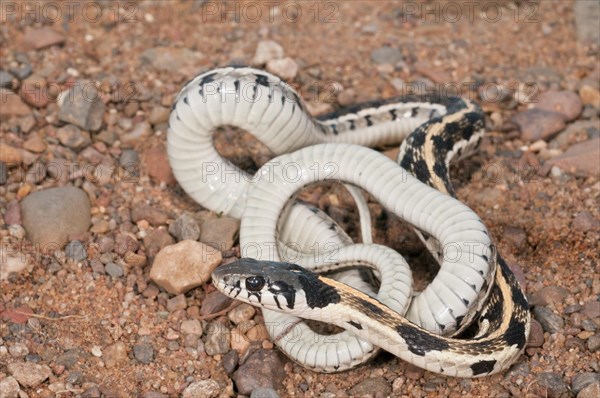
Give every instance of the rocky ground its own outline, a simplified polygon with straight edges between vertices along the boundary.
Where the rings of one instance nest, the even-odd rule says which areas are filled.
[[[405,397],[596,397],[600,395],[600,281],[598,274],[600,226],[600,108],[598,46],[598,7],[595,1],[457,3],[372,1],[344,2],[99,2],[0,2],[0,75],[1,95],[0,198],[2,213],[0,287],[0,395],[4,397],[225,397],[230,396]],[[239,257],[238,221],[209,212],[186,196],[172,176],[164,150],[169,109],[180,86],[197,72],[233,62],[263,66],[294,84],[316,114],[365,100],[406,94],[408,90],[453,90],[478,101],[486,112],[488,135],[479,153],[453,170],[458,196],[483,218],[504,257],[510,261],[528,293],[535,320],[527,349],[518,362],[504,374],[473,380],[448,378],[420,370],[384,353],[367,365],[343,374],[319,375],[287,361],[266,337],[260,311],[245,305],[235,307],[207,283],[211,268]],[[376,240],[402,251],[421,272],[430,261],[409,229],[372,202]],[[244,166],[255,167],[269,158],[251,136],[226,129],[215,140],[222,152]],[[335,186],[319,188],[304,194],[351,230],[356,213],[346,192]],[[192,268],[200,260],[207,269]]]

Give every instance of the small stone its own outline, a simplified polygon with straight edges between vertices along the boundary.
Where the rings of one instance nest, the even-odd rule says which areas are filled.
[[[600,374],[596,373],[586,372],[584,373],[580,373],[574,376],[573,377],[571,382],[573,393],[577,394],[586,387],[591,384],[600,383]]]
[[[541,347],[544,342],[544,332],[542,326],[536,319],[531,319],[531,327],[529,337],[527,343],[527,347]]]
[[[181,294],[204,283],[209,280],[212,272],[221,261],[222,257],[220,252],[202,243],[190,240],[186,240],[176,244],[168,246],[162,249],[156,256],[150,272],[150,277],[156,284],[172,294]]]
[[[101,392],[98,386],[95,385],[90,387],[86,388],[82,394],[82,398],[101,398]]]
[[[136,238],[133,234],[129,233],[121,233],[116,236],[115,243],[115,251],[118,255],[123,256],[134,253],[138,250],[140,246],[140,242],[138,242]]]
[[[544,168],[555,166],[567,172],[585,176],[600,176],[600,164],[598,160],[600,157],[600,138],[596,138],[573,145],[564,153],[549,160],[544,166]]]
[[[42,245],[42,249],[60,248],[66,243],[69,235],[74,235],[86,232],[91,223],[90,204],[87,194],[80,189],[73,187],[61,187],[47,189],[29,194],[21,203],[21,211],[23,219],[23,225],[29,238],[33,243]]]
[[[6,164],[19,164],[22,162],[23,158],[21,151],[17,148],[7,145],[3,143],[0,147],[0,161]]]
[[[151,64],[157,71],[169,72],[173,70],[184,70],[184,72],[191,74],[197,66],[204,58],[203,54],[185,48],[163,47],[156,47],[145,50],[141,55],[139,61]]]
[[[153,131],[151,126],[149,122],[144,121],[135,125],[132,131],[120,136],[121,141],[124,145],[131,146],[146,139],[151,136]]]
[[[142,220],[148,221],[151,225],[156,226],[167,224],[166,223],[168,219],[168,215],[158,208],[147,205],[137,205],[132,208],[131,215],[131,219],[135,222]]]
[[[600,226],[600,221],[596,220],[593,216],[591,212],[587,211],[582,211],[577,214],[573,220],[573,227],[578,230],[583,232],[587,232],[591,230],[597,230]]]
[[[31,134],[27,140],[23,143],[23,148],[31,152],[37,153],[41,153],[45,151],[47,147],[47,146],[44,140],[37,134]]]
[[[200,236],[200,228],[198,224],[194,217],[188,213],[183,213],[174,222],[169,225],[169,233],[176,237],[178,241],[187,240],[191,240],[196,241]]]
[[[598,398],[600,395],[600,382],[596,382],[588,385],[580,391],[578,395],[577,394],[577,398]]]
[[[151,284],[147,286],[142,293],[143,296],[147,298],[153,298],[157,297],[160,291],[159,290],[157,286],[153,284]]]
[[[14,77],[9,72],[2,70],[0,70],[0,88],[5,88],[9,89],[13,88],[13,81]]]
[[[529,300],[532,306],[547,306],[551,304],[555,305],[563,303],[565,299],[569,296],[569,291],[564,288],[556,286],[547,286],[532,294]]]
[[[230,335],[230,344],[231,348],[239,352],[242,357],[244,356],[250,347],[250,341],[241,331],[236,328],[236,329],[231,330]]]
[[[128,359],[127,350],[125,343],[119,341],[106,347],[103,351],[103,356],[105,364],[107,368],[112,368],[118,365],[127,363]]]
[[[168,300],[166,305],[168,312],[172,312],[185,309],[187,306],[185,295],[181,294],[178,295]]]
[[[213,398],[218,396],[221,390],[219,383],[217,381],[210,379],[206,379],[208,380],[203,380],[192,383],[184,389],[182,394],[182,398]]]
[[[154,358],[154,349],[152,345],[147,343],[138,344],[133,346],[133,351],[135,359],[144,364],[148,364],[152,362]]]
[[[337,98],[340,105],[343,106],[348,106],[353,105],[356,101],[357,95],[354,89],[345,89],[339,93]]]
[[[374,50],[371,53],[371,57],[372,61],[378,64],[395,64],[402,60],[402,55],[400,51],[396,48],[388,46],[384,46]]]
[[[29,354],[29,350],[27,346],[25,344],[21,343],[15,343],[15,344],[9,347],[8,350],[12,357],[15,358],[20,358],[24,357]]]
[[[80,349],[75,348],[74,349],[70,349],[66,351],[62,354],[56,359],[56,365],[61,366],[66,369],[70,369],[74,368],[77,364],[81,355]]]
[[[109,263],[105,265],[104,269],[107,274],[114,278],[119,278],[123,276],[124,272],[123,268],[119,265],[112,262],[109,262]]]
[[[267,70],[283,79],[288,81],[293,80],[296,76],[298,72],[298,65],[291,57],[286,57],[281,59],[273,59],[267,62],[266,67]]]
[[[389,383],[385,378],[381,377],[377,377],[373,378],[368,378],[364,380],[352,388],[349,392],[352,395],[357,396],[361,396],[369,394],[376,396],[380,396],[385,397],[390,395],[392,391],[391,387]]]
[[[53,29],[49,27],[42,27],[40,28],[26,28],[24,38],[24,45],[28,48],[37,50],[45,48],[54,45],[62,45],[65,41],[65,37],[61,34],[57,32]]]
[[[126,170],[139,169],[139,155],[137,151],[130,149],[125,149],[121,154],[119,158],[119,162],[120,166]]]
[[[269,334],[265,326],[261,324],[257,324],[249,329],[246,334],[246,337],[251,341],[268,341],[269,337]]]
[[[585,85],[580,88],[579,93],[580,98],[582,103],[586,105],[590,105],[597,109],[600,109],[600,91],[597,89],[588,85]]]
[[[86,259],[88,255],[85,246],[81,241],[77,240],[73,240],[68,243],[65,248],[65,253],[68,259],[74,262],[78,262]]]
[[[151,232],[144,238],[143,242],[146,249],[146,252],[149,257],[155,257],[158,252],[164,248],[175,243],[175,239],[163,228],[159,228]]]
[[[378,29],[378,27],[376,24],[372,23],[368,23],[361,27],[361,32],[368,34],[373,34],[377,33]]]
[[[19,91],[22,98],[27,104],[37,108],[44,108],[48,103],[50,99],[46,90],[47,82],[43,77],[36,75],[32,75],[25,79],[22,83]]]
[[[279,356],[275,351],[271,350],[258,349],[249,356],[246,360],[234,373],[232,377],[239,393],[245,395],[251,394],[252,390],[262,387],[274,389],[282,387],[282,382],[286,375],[283,362]]]
[[[253,389],[250,395],[250,398],[280,398],[279,394],[274,390],[271,388],[260,387]]]
[[[26,362],[14,362],[7,365],[8,371],[21,386],[29,388],[37,387],[39,385],[49,378],[52,373],[51,369],[47,365],[43,365]]]
[[[256,313],[255,307],[245,303],[242,303],[236,307],[231,310],[228,314],[228,318],[236,325],[249,320],[253,318]]]
[[[558,374],[547,372],[539,374],[536,378],[539,387],[543,389],[547,395],[548,398],[566,398],[570,396],[568,387],[567,385]]]
[[[200,315],[203,316],[211,315],[227,308],[231,304],[233,300],[227,296],[218,291],[214,291],[208,294],[207,294],[202,303],[200,311]]]
[[[219,354],[224,354],[228,352],[230,348],[230,334],[227,328],[223,325],[217,322],[209,323],[206,329],[206,333],[205,350],[207,354],[211,356]]]
[[[148,121],[153,125],[156,125],[167,122],[169,118],[170,114],[170,109],[160,106],[156,106],[152,108],[148,117]]]
[[[175,180],[164,145],[160,144],[152,147],[146,150],[143,157],[144,168],[150,177],[157,183],[164,183],[168,185],[174,184]]]
[[[186,320],[182,321],[180,328],[181,333],[190,334],[201,336],[203,331],[202,326],[199,320],[193,319],[189,319],[191,320]]]
[[[503,237],[515,247],[515,248],[520,250],[524,248],[527,242],[527,236],[524,230],[518,227],[508,226],[504,228],[504,232]]]
[[[8,168],[6,163],[2,161],[0,161],[0,185],[5,185],[8,180]]]
[[[540,109],[545,111],[554,112],[563,115],[565,121],[573,121],[579,116],[583,108],[582,106],[582,102],[576,94],[570,91],[560,91],[550,90],[539,95],[535,104],[535,109]]]
[[[592,319],[600,317],[600,301],[590,301],[586,303],[585,303],[582,309],[582,313],[588,317],[590,319]]]
[[[10,376],[0,381],[0,397],[7,398],[18,398],[21,391],[19,384],[15,378]]]
[[[238,365],[239,359],[239,352],[236,350],[230,350],[227,354],[223,356],[222,361],[223,366],[228,375],[234,372]]]
[[[59,119],[67,123],[73,124],[86,131],[98,131],[101,127],[105,109],[105,105],[100,99],[95,87],[92,82],[86,81],[77,81],[64,95],[64,99],[59,111]]]
[[[75,150],[79,150],[91,144],[91,140],[90,135],[87,131],[82,131],[76,125],[69,124],[57,130],[57,137],[61,143],[65,146]]]
[[[539,140],[539,139],[548,140],[565,128],[564,117],[560,114],[539,109],[529,109],[518,113],[511,118],[512,121],[519,126],[522,138],[526,141],[533,142]]]
[[[425,372],[424,369],[423,369],[411,364],[408,364],[406,368],[405,375],[408,378],[414,380],[420,380],[423,376]]]
[[[444,83],[452,82],[452,76],[446,72],[438,69],[431,66],[429,62],[425,61],[421,61],[414,64],[414,66],[416,71],[421,75],[431,80],[432,82],[441,84]]]
[[[9,117],[16,116],[23,116],[27,115],[31,112],[29,108],[22,100],[19,95],[8,89],[1,88],[0,91],[0,98],[2,102],[2,106],[0,106],[0,120],[8,119]]]
[[[587,339],[587,346],[589,351],[593,353],[596,352],[600,349],[600,334],[595,334],[597,335],[592,336]]]
[[[98,357],[102,357],[102,351],[100,347],[98,346],[94,346],[91,348],[91,352],[93,356]]]
[[[539,322],[542,326],[543,330],[550,333],[555,333],[561,330],[564,326],[564,321],[562,317],[554,313],[553,311],[546,307],[540,306],[534,307],[533,313],[535,317]]]
[[[74,372],[70,372],[66,378],[66,382],[72,385],[79,385],[84,378],[84,376],[82,372],[78,371],[72,371]]]
[[[163,394],[159,392],[153,391],[148,391],[148,392],[144,394],[143,398],[169,398],[168,395]]]
[[[274,41],[270,40],[261,40],[258,44],[252,63],[255,65],[261,65],[265,64],[270,61],[276,59],[280,59],[284,57],[284,50],[279,44]]]
[[[12,224],[8,226],[8,229],[9,235],[18,239],[22,239],[25,237],[26,233],[25,229],[20,225],[16,224]]]
[[[202,223],[201,228],[200,241],[221,251],[225,251],[232,248],[238,233],[240,225],[240,221],[237,219],[229,217],[220,217],[222,218],[208,219]]]

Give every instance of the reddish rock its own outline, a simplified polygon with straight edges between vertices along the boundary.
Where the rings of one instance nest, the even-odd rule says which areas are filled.
[[[544,334],[543,329],[540,323],[536,319],[531,319],[531,327],[529,336],[527,344],[528,347],[541,347],[544,342]]]
[[[544,166],[543,170],[547,173],[552,166],[556,166],[565,172],[572,173],[583,176],[600,176],[600,137],[590,140],[573,145],[564,153],[548,161]]]
[[[65,40],[64,36],[49,27],[44,27],[40,28],[26,28],[24,38],[24,44],[26,48],[37,50],[54,45],[58,45],[63,44]]]
[[[25,324],[30,317],[29,315],[33,314],[33,310],[26,306],[21,306],[13,309],[7,309],[2,312],[1,315],[2,320],[8,322],[19,324]]]
[[[46,83],[45,79],[40,76],[32,75],[22,82],[20,90],[20,94],[22,99],[28,104],[37,108],[42,108],[46,106],[49,102],[49,98],[48,93],[46,89]]]
[[[175,243],[175,239],[164,229],[157,229],[148,234],[144,239],[143,242],[146,249],[146,253],[149,257],[153,257],[163,248],[170,245]]]
[[[144,166],[150,177],[154,180],[159,183],[163,182],[169,185],[175,183],[175,178],[172,171],[165,148],[162,144],[149,148],[144,155]]]
[[[437,83],[445,83],[450,82],[453,80],[450,74],[444,71],[439,70],[431,67],[431,65],[427,62],[417,62],[414,66],[416,71],[423,76],[428,78]]]
[[[22,221],[21,220],[21,210],[19,202],[17,200],[13,200],[7,204],[6,212],[3,217],[5,224],[10,225],[16,224],[21,225]]]
[[[134,222],[137,222],[141,220],[146,220],[152,225],[157,226],[162,225],[167,223],[168,217],[161,209],[147,205],[137,205],[132,208],[131,217]]]
[[[540,94],[535,105],[535,109],[538,109],[557,113],[563,115],[566,121],[571,121],[576,119],[583,109],[582,102],[576,93],[569,91],[558,91],[552,90]]]
[[[518,113],[511,118],[512,121],[519,126],[522,138],[527,141],[533,142],[542,139],[547,140],[565,128],[564,116],[561,114],[540,109],[531,109]]]
[[[573,227],[578,230],[585,232],[595,229],[600,228],[600,221],[594,218],[591,212],[587,211],[583,211],[578,213],[575,217],[573,221]]]
[[[0,89],[0,119],[2,120],[7,119],[12,116],[22,116],[26,115],[30,113],[30,109],[21,99],[17,94],[10,90],[6,89]]]

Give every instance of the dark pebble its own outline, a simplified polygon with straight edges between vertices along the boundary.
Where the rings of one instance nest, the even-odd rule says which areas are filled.
[[[524,248],[527,242],[527,236],[524,230],[518,227],[508,226],[504,228],[504,232],[503,236],[505,240],[509,241],[515,248],[519,250]]]
[[[244,364],[239,367],[234,373],[232,377],[239,393],[245,395],[249,395],[255,388],[264,387],[274,389],[281,386],[286,374],[284,370],[284,364],[277,352],[270,350],[258,349],[248,357]]]
[[[255,388],[250,395],[250,398],[280,398],[279,394],[274,390],[270,388],[266,388],[260,387],[259,388]]]
[[[57,358],[55,362],[58,365],[64,366],[64,368],[68,369],[72,369],[77,364],[80,357],[81,353],[78,349],[71,349],[66,351]]]
[[[66,378],[66,382],[72,384],[72,385],[76,385],[80,384],[83,379],[83,373],[79,371],[72,371],[74,372],[70,372]]]
[[[562,317],[556,314],[550,309],[542,306],[534,307],[533,313],[535,317],[539,322],[542,326],[543,330],[550,333],[555,333],[561,330],[564,326],[564,321]]]
[[[151,363],[154,357],[154,347],[150,344],[144,343],[133,346],[133,350],[134,356],[140,363],[147,364]]]
[[[100,398],[101,396],[101,392],[98,386],[92,386],[87,389],[82,393],[81,397],[84,398]]]
[[[200,312],[200,316],[205,316],[213,314],[226,308],[232,303],[232,299],[226,296],[218,291],[215,291],[210,293],[206,296],[202,302]]]
[[[104,268],[105,272],[111,276],[111,277],[116,278],[122,277],[124,275],[124,271],[122,267],[119,265],[112,262],[109,262]]]
[[[79,262],[87,258],[87,252],[85,246],[82,242],[77,240],[73,240],[68,243],[65,248],[66,257],[75,262]]]
[[[355,386],[349,391],[350,395],[357,396],[362,396],[367,394],[371,394],[376,397],[385,397],[390,395],[392,391],[391,387],[389,383],[385,378],[381,377],[377,377],[373,378],[369,378],[364,380]],[[434,390],[437,388],[434,386]]]
[[[150,257],[155,257],[158,252],[165,247],[171,245],[175,243],[175,239],[163,228],[159,228],[151,232],[144,238],[143,242],[146,249],[146,254]]]
[[[169,227],[169,233],[176,237],[177,241],[180,241],[188,239],[191,240],[197,240],[200,236],[200,228],[198,222],[191,215],[187,213],[182,213]]]
[[[12,81],[14,77],[9,72],[2,70],[0,70],[0,87],[3,88],[12,88]]]
[[[166,224],[168,217],[161,209],[147,205],[138,205],[133,207],[131,214],[131,217],[134,222],[137,222],[141,220],[145,220],[152,225],[155,226]]]
[[[529,336],[527,344],[528,347],[541,347],[544,342],[544,334],[542,325],[535,319],[531,319],[531,327]]]
[[[568,290],[564,288],[556,286],[547,286],[534,293],[530,296],[529,301],[532,306],[546,306],[551,304],[554,305],[561,303],[569,296]]]
[[[94,94],[92,83],[88,81],[77,81],[75,85],[71,87],[62,104],[59,111],[59,119],[65,122],[73,124],[86,131],[96,131],[101,128],[105,109],[105,105],[100,99],[100,97]]]
[[[590,384],[595,383],[600,383],[600,374],[596,373],[588,372],[580,373],[574,376],[573,377],[571,383],[572,389],[575,394],[577,394],[586,387]]]
[[[223,356],[222,361],[223,366],[225,370],[228,374],[230,374],[234,372],[238,365],[239,358],[239,354],[237,350],[230,350],[228,353]]]
[[[3,162],[0,161],[0,185],[5,185],[8,179],[8,169],[7,165]]]
[[[148,391],[150,392],[146,392],[143,396],[143,398],[168,398],[168,395],[159,392],[153,391]]]
[[[543,391],[542,393],[546,393],[548,398],[566,398],[570,396],[569,389],[567,385],[558,374],[547,372],[539,374],[536,378],[539,387],[541,387]]]

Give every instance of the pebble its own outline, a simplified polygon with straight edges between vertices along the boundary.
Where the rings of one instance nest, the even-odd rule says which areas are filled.
[[[378,64],[394,64],[402,60],[402,55],[400,51],[396,48],[388,46],[384,46],[379,48],[375,49],[371,52],[371,60]]]
[[[170,114],[170,109],[165,107],[160,106],[156,106],[154,107],[153,107],[149,114],[148,119],[148,120],[152,125],[156,125],[167,122],[169,118]]]
[[[349,89],[345,89],[340,92],[337,97],[338,103],[342,106],[348,106],[352,105],[356,102],[357,96],[357,95],[354,89],[350,88]]]
[[[565,128],[565,124],[563,116],[560,114],[539,109],[528,109],[515,115],[510,119],[519,126],[521,132],[521,136],[525,141],[532,142],[536,141],[540,139],[547,140],[551,138],[556,134]]]
[[[66,246],[64,250],[67,258],[74,262],[78,262],[83,260],[87,258],[88,256],[85,245],[81,241],[77,240],[71,240]]]
[[[47,146],[44,140],[37,134],[30,134],[28,138],[23,144],[23,148],[31,152],[37,153],[41,153],[45,151],[47,147]]]
[[[181,322],[180,330],[182,333],[195,335],[200,336],[202,335],[203,331],[202,326],[199,320],[195,319],[188,319],[190,320],[185,320]]]
[[[268,61],[266,65],[266,69],[270,72],[278,76],[284,80],[288,81],[292,80],[296,77],[299,68],[297,63],[290,57],[286,57],[281,59],[273,59]]]
[[[8,179],[8,169],[7,165],[4,161],[0,161],[0,185],[5,185]]]
[[[185,295],[181,294],[175,296],[168,300],[167,301],[166,307],[169,312],[173,312],[178,310],[182,310],[186,308],[187,306]]]
[[[26,231],[25,230],[21,225],[16,224],[13,224],[9,225],[7,229],[8,229],[9,235],[18,239],[24,239],[26,235]]]
[[[20,385],[24,387],[31,388],[36,387],[49,378],[52,373],[51,369],[47,365],[43,365],[26,362],[14,362],[8,364],[7,368],[9,373],[13,376]]]
[[[127,351],[127,347],[124,343],[119,341],[108,346],[103,350],[103,357],[105,364],[106,368],[112,368],[118,365],[127,363],[128,359]]]
[[[600,157],[600,138],[596,138],[590,140],[572,145],[569,149],[562,154],[551,159],[544,164],[544,169],[548,169],[555,166],[566,172],[584,176],[600,176],[600,163],[597,161]],[[540,173],[544,174],[541,170]]]
[[[600,382],[598,382],[590,384],[580,391],[578,395],[577,394],[577,398],[598,398],[600,395]]]
[[[119,278],[123,276],[124,272],[123,268],[119,265],[115,263],[111,262],[109,262],[109,263],[105,265],[104,270],[107,274],[114,278]]]
[[[594,44],[597,49],[600,44],[600,39],[598,35],[597,25],[596,23],[600,18],[600,6],[595,2],[582,1],[573,3],[573,8],[575,24],[577,31],[578,40],[584,44]]]
[[[95,89],[92,82],[80,80],[64,94],[64,98],[58,114],[59,119],[67,123],[73,124],[86,131],[97,131],[101,128],[105,110],[105,106],[98,95],[95,95]]]
[[[124,149],[119,158],[119,165],[128,171],[135,170],[139,169],[139,155],[137,151],[132,149]]]
[[[600,301],[589,301],[583,305],[582,312],[584,315],[591,319],[600,317]]]
[[[432,67],[428,61],[420,61],[416,62],[414,66],[416,71],[421,75],[429,79],[435,83],[443,83],[452,82],[452,76],[448,73],[442,70]]]
[[[13,85],[13,81],[14,77],[9,72],[2,70],[0,70],[0,88],[4,88],[11,89]]]
[[[176,244],[168,246],[162,249],[156,256],[150,272],[150,279],[171,294],[180,294],[199,286],[209,280],[212,272],[221,261],[222,257],[220,252],[202,243],[190,240],[186,240]]]
[[[375,377],[373,378],[368,378],[364,380],[349,390],[350,395],[357,396],[361,396],[371,394],[377,397],[386,397],[390,395],[392,391],[390,384],[385,378],[381,377]]]
[[[53,29],[49,27],[43,27],[39,28],[26,28],[25,33],[23,38],[24,44],[27,48],[37,50],[45,48],[54,45],[62,45],[65,41],[65,37],[61,34],[57,32]]]
[[[131,211],[131,217],[132,221],[137,222],[141,220],[145,220],[153,226],[157,226],[166,224],[168,219],[168,215],[160,209],[149,205],[142,204],[134,206]]]
[[[15,378],[11,376],[9,376],[4,379],[0,381],[0,397],[7,398],[18,398],[21,392],[19,384]]]
[[[600,374],[588,372],[583,372],[585,373],[580,373],[574,376],[573,377],[571,383],[572,389],[575,394],[577,394],[586,387],[591,384],[596,383],[600,383]]]
[[[136,360],[144,364],[148,364],[152,362],[154,358],[154,349],[152,345],[148,343],[138,344],[133,346],[133,353]]]
[[[151,232],[144,238],[143,242],[146,249],[146,254],[150,257],[155,257],[158,252],[164,248],[175,243],[175,239],[163,228],[159,228]]]
[[[191,240],[196,241],[200,236],[200,228],[196,220],[191,214],[187,213],[182,213],[174,222],[169,225],[169,233],[174,236],[178,241],[187,240]]]
[[[153,131],[151,126],[149,122],[144,121],[135,125],[132,131],[129,132],[120,136],[120,139],[123,145],[127,146],[131,146],[146,139],[151,136]]]
[[[163,394],[159,392],[153,391],[147,391],[149,392],[145,393],[143,397],[146,398],[169,398],[168,395]]]
[[[542,306],[538,306],[533,309],[533,313],[535,317],[539,322],[545,332],[555,333],[561,330],[564,326],[564,321],[562,317],[556,314],[550,309]]]
[[[573,121],[580,115],[583,108],[582,102],[576,93],[569,91],[561,91],[549,90],[539,95],[535,104],[535,109],[558,113],[564,117],[565,121]]]
[[[36,75],[32,75],[25,79],[22,83],[19,92],[22,98],[27,104],[32,106],[36,108],[43,108],[47,105],[49,101],[49,97],[46,91],[47,82],[43,77]]]
[[[542,388],[546,392],[548,398],[566,398],[570,396],[569,389],[567,385],[558,374],[547,372],[537,375],[536,379],[538,386]]]
[[[405,374],[406,377],[413,380],[418,380],[422,378],[425,372],[425,370],[409,363],[406,367]]]
[[[529,337],[527,343],[527,347],[541,347],[545,341],[544,337],[544,333],[542,325],[535,319],[531,319],[531,327]]]
[[[233,300],[227,296],[223,294],[218,291],[214,291],[206,295],[206,296],[202,302],[200,312],[200,316],[205,316],[210,315],[225,309],[231,304]]]
[[[76,125],[69,124],[61,128],[56,131],[57,137],[61,143],[65,146],[75,150],[79,150],[91,144],[91,140],[90,135],[87,131],[82,131]]]
[[[190,385],[185,388],[182,394],[182,398],[213,398],[218,396],[221,390],[221,388],[218,382],[212,379],[208,379],[191,383]]]
[[[130,233],[121,233],[116,236],[115,243],[115,252],[120,256],[124,256],[127,254],[134,253],[138,250],[140,246],[140,242],[138,242],[134,235]]]
[[[279,394],[274,390],[270,388],[260,387],[252,390],[251,395],[250,393],[250,398],[280,398]]]
[[[8,348],[8,351],[13,358],[20,358],[24,357],[29,354],[29,350],[27,346],[25,344],[21,343],[16,343],[14,344]]]
[[[564,301],[569,295],[569,291],[564,288],[556,286],[547,286],[530,295],[532,296],[529,299],[530,305],[535,306],[541,306],[556,305],[564,302]]]
[[[207,354],[212,356],[214,355],[227,353],[230,349],[230,334],[228,329],[220,323],[214,322],[207,325],[206,331],[205,350]]]
[[[141,55],[139,59],[143,62],[151,64],[156,70],[164,72],[169,72],[173,70],[181,70],[183,74],[192,74],[204,57],[202,53],[190,50],[186,48],[162,47],[156,47],[145,50]]]
[[[283,47],[276,42],[271,40],[262,40],[258,43],[252,63],[255,65],[262,65],[267,63],[272,60],[276,59],[280,59],[284,57],[284,52]]]
[[[146,150],[143,157],[144,169],[153,180],[158,183],[163,183],[170,185],[175,183],[175,178],[169,163],[167,154],[164,145],[158,144]]]
[[[234,372],[232,377],[239,393],[244,395],[248,395],[256,388],[264,387],[274,389],[282,386],[282,382],[286,375],[284,368],[284,364],[277,352],[270,350],[258,349],[250,355],[242,365]]]
[[[231,348],[239,352],[242,357],[245,355],[250,347],[250,342],[248,338],[241,331],[236,328],[230,331],[230,344]]]
[[[69,373],[65,380],[68,383],[72,385],[78,385],[83,381],[84,377],[83,373],[79,371],[74,371]]]
[[[28,106],[22,101],[20,97],[11,90],[2,88],[0,91],[0,97],[2,100],[2,106],[0,106],[0,119],[3,120],[13,116],[24,116],[30,114],[30,110]]]
[[[600,109],[600,91],[597,89],[588,85],[583,85],[579,91],[579,95],[583,104],[593,106],[596,110]]]
[[[573,227],[577,230],[584,232],[587,232],[591,230],[597,230],[600,226],[600,221],[595,219],[591,212],[587,211],[582,211],[577,214],[573,220]]]
[[[587,346],[589,351],[595,353],[593,352],[597,352],[600,348],[600,334],[595,334],[597,335],[592,336],[587,339]]]
[[[223,356],[222,360],[222,364],[227,374],[230,374],[234,372],[238,365],[239,359],[239,353],[237,350],[233,349]]]
[[[101,392],[98,386],[95,385],[90,387],[86,388],[82,394],[82,398],[100,398],[101,396]]]
[[[32,193],[21,201],[21,211],[24,227],[31,243],[42,245],[42,249],[52,246],[56,249],[67,243],[68,236],[86,232],[91,223],[90,205],[87,193],[77,188],[68,186],[66,187],[52,188]]]
[[[243,303],[229,311],[228,316],[232,323],[236,325],[249,320],[253,318],[256,313],[255,307],[245,303]]]
[[[516,249],[522,250],[526,246],[527,242],[527,235],[525,231],[518,227],[508,226],[504,228],[503,238],[507,241],[511,243]]]
[[[200,241],[221,251],[225,251],[232,248],[238,233],[240,225],[240,220],[229,217],[220,217],[222,218],[207,219],[202,223],[201,228]]]

